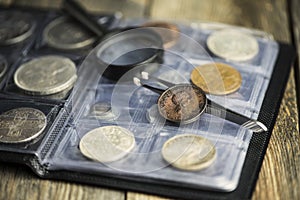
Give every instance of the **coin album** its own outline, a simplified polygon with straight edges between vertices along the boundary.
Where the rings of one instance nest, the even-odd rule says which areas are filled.
[[[0,74],[1,101],[0,112],[0,159],[4,162],[15,162],[28,165],[38,176],[53,179],[59,179],[156,194],[178,198],[204,199],[215,198],[250,198],[252,193],[276,118],[295,53],[292,46],[275,41],[271,35],[262,31],[217,23],[201,22],[167,21],[176,28],[176,40],[169,46],[165,48],[159,63],[151,63],[149,68],[145,67],[127,72],[117,81],[101,75],[102,67],[98,57],[101,47],[91,33],[85,33],[86,43],[64,45],[52,42],[55,34],[62,34],[61,38],[69,41],[59,30],[78,38],[83,36],[58,27],[61,20],[70,19],[58,10],[42,10],[18,7],[0,8],[0,20],[14,13],[16,17],[24,16],[23,20],[31,34],[12,44],[1,44],[0,50],[2,66]],[[250,119],[262,122],[269,130],[261,133],[257,133],[248,128],[211,113],[205,112],[191,123],[179,124],[166,120],[159,114],[158,107],[160,95],[142,85],[145,84],[159,88],[163,87],[157,78],[176,84],[191,84],[191,71],[197,66],[207,65],[213,63],[220,63],[231,66],[240,76],[240,85],[234,92],[224,95],[207,94],[207,99]],[[172,158],[174,163],[166,158],[173,144],[180,143],[180,136],[199,136],[214,147],[214,155],[205,163],[193,163],[199,169],[192,169],[176,166],[176,158]],[[75,66],[76,74],[67,71],[63,74],[77,80],[72,82],[65,82],[63,87],[54,88],[52,93],[39,89],[44,83],[31,83],[35,89],[31,90],[22,85],[27,83],[21,76],[27,76],[29,69],[22,74],[21,68],[31,66],[41,58],[45,58],[45,71],[40,71],[37,76],[52,76],[48,74],[60,73],[59,69],[53,73],[49,71],[55,64],[55,59],[66,59]],[[254,39],[256,51],[250,58],[231,59],[217,54],[207,41],[216,33],[223,30],[232,31],[249,36]],[[120,148],[131,141],[130,148],[114,159],[114,152],[110,152],[109,138],[103,144],[96,138],[87,139],[91,131],[107,127],[112,132],[116,131],[113,127],[123,128],[130,133],[131,137],[116,138],[117,142],[121,141]],[[108,28],[139,27],[155,21],[147,19],[120,19],[116,14],[104,14],[97,16],[92,15],[98,22]],[[17,115],[8,112],[22,108],[31,108],[45,116],[45,122],[27,118],[33,125],[17,133],[12,129],[28,123],[18,119]],[[2,134],[24,134],[28,131],[38,131],[32,139],[11,141]],[[140,86],[133,81],[134,77],[143,82]],[[181,153],[188,158],[194,159],[193,155]],[[142,73],[146,73],[150,77],[143,79]],[[112,160],[103,162],[105,156]],[[44,129],[36,130],[35,124]],[[98,148],[103,151],[96,156]],[[238,46],[225,48],[241,48]],[[177,137],[177,140],[169,141]]]

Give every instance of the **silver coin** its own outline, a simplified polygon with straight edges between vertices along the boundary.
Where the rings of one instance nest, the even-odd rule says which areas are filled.
[[[77,23],[66,17],[61,17],[56,19],[49,24],[47,26],[44,30],[43,35],[45,42],[50,46],[58,49],[69,50],[73,50],[83,48],[91,45],[96,41],[96,37],[95,37],[90,33],[86,31],[79,25]]]
[[[90,114],[91,116],[101,120],[113,120],[117,118],[119,114],[117,111],[112,109],[110,104],[107,102],[98,102],[91,106],[90,110]]]
[[[180,169],[192,171],[199,170],[206,168],[212,164],[216,158],[216,150],[213,144],[208,140],[198,135],[190,134],[181,134],[183,135],[178,135],[171,138],[166,142],[164,144],[162,150],[162,155],[165,160],[173,166]]]
[[[0,79],[4,76],[7,70],[7,63],[5,59],[1,56],[0,57]]]
[[[93,160],[98,161],[103,163],[116,161],[124,157],[134,149],[135,145],[135,139],[133,133],[126,129],[122,127],[116,126],[102,126],[104,127],[97,128],[92,130],[82,137],[80,141],[79,148],[83,155]]]
[[[18,43],[25,40],[26,39],[30,36],[32,35],[35,26],[30,15],[22,12],[14,11],[3,11],[1,12],[0,13],[0,45],[10,45]]]
[[[245,61],[249,60],[253,58],[258,54],[259,50],[259,46],[257,41],[254,37],[250,35],[236,30],[228,29],[218,31],[214,32],[208,37],[207,42],[207,46],[212,53],[222,58],[235,61]]]
[[[0,117],[0,142],[5,143],[21,143],[30,141],[39,136],[44,130],[47,124],[47,119],[43,112],[34,108],[22,107],[23,108],[18,108],[10,110],[1,114]]]
[[[48,95],[58,93],[68,88],[74,84],[77,78],[76,71],[76,67],[74,63],[68,58],[60,56],[43,56],[32,60],[21,65],[16,71],[14,75],[14,80],[16,85],[21,89],[30,94],[37,95]]]

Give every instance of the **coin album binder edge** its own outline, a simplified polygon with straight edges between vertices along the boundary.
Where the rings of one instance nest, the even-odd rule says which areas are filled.
[[[251,197],[268,144],[276,119],[289,75],[290,70],[295,58],[295,51],[291,45],[279,43],[279,52],[271,78],[262,106],[258,115],[258,119],[266,125],[269,131],[259,134],[254,134],[251,139],[246,156],[237,188],[231,192],[215,191],[196,188],[191,185],[140,177],[120,175],[116,174],[114,175],[102,173],[84,172],[76,172],[68,170],[48,170],[48,165],[45,161],[45,157],[51,157],[60,146],[54,143],[63,139],[63,134],[57,134],[58,132],[65,133],[69,130],[72,124],[68,124],[73,116],[70,113],[72,99],[59,105],[55,105],[53,102],[37,101],[39,105],[43,105],[49,108],[51,113],[56,116],[50,131],[45,137],[47,140],[41,140],[40,146],[32,149],[31,151],[26,151],[22,152],[22,150],[13,152],[9,149],[0,151],[0,160],[4,162],[14,162],[27,165],[39,176],[44,178],[64,180],[115,188],[119,189],[143,192],[177,198],[194,199],[246,199]],[[23,101],[30,104],[32,101]],[[3,99],[7,98],[6,95]]]

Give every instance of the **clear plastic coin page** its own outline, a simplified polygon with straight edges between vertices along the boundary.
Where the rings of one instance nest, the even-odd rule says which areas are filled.
[[[231,122],[206,113],[202,114],[197,121],[187,124],[175,124],[167,121],[158,114],[157,107],[157,102],[159,95],[150,90],[135,85],[132,81],[122,82],[114,82],[102,77],[98,78],[99,68],[96,53],[92,52],[83,63],[78,73],[78,81],[71,95],[71,101],[67,102],[67,107],[71,108],[70,113],[72,120],[67,128],[60,132],[57,143],[42,162],[47,165],[49,170],[67,170],[100,174],[107,176],[117,176],[128,180],[134,177],[154,180],[161,183],[176,184],[197,188],[204,188],[225,191],[231,191],[235,189],[238,183],[250,140],[253,133],[249,130]],[[215,31],[224,28],[230,28],[253,35],[259,44],[259,52],[253,59],[243,62],[236,62],[223,59],[211,54],[193,54],[193,50],[187,46],[175,44],[172,48],[172,53],[165,51],[163,59],[163,67],[157,69],[151,75],[176,83],[189,83],[190,72],[195,66],[213,62],[227,63],[239,71],[242,77],[242,84],[238,91],[232,94],[224,96],[208,95],[208,98],[230,109],[253,119],[257,118],[272,72],[278,54],[278,46],[271,36],[262,32],[219,24],[200,23],[187,25],[177,24],[182,33],[192,38],[203,46],[207,51],[206,42],[207,37]],[[90,131],[96,128],[114,125],[126,128],[134,135],[135,145],[133,149],[121,158],[112,162],[99,162],[84,156],[79,147],[81,139]],[[216,150],[216,159],[204,169],[192,171],[177,168],[164,160],[162,153],[165,142],[170,138],[183,134],[193,134],[201,136],[209,140]],[[139,25],[145,22],[141,20],[122,21],[118,26]],[[159,86],[156,81],[146,80],[150,85]],[[90,152],[89,156],[93,153],[97,154],[102,152]]]
[[[29,155],[38,155],[39,159],[43,159],[43,154],[48,151],[49,142],[51,144],[66,125],[66,121],[69,117],[69,111],[66,102],[70,101],[69,96],[72,90],[73,85],[60,92],[48,95],[32,94],[18,87],[14,79],[15,72],[24,64],[37,59],[47,56],[56,56],[71,60],[79,72],[80,65],[85,55],[71,51],[59,51],[53,48],[45,49],[40,44],[42,30],[54,19],[52,18],[64,15],[60,11],[54,10],[49,11],[29,8],[17,7],[5,8],[0,8],[1,31],[3,28],[3,34],[1,38],[0,51],[0,132],[1,130],[0,142],[1,160],[24,163],[31,165],[30,163],[26,163]],[[112,13],[111,15],[98,16],[102,25],[109,26],[114,23],[115,17]],[[40,113],[41,120],[29,114],[35,112]],[[27,23],[17,21],[23,16]],[[35,125],[39,120],[44,121],[45,124]],[[20,23],[23,27],[16,27],[14,23]],[[22,32],[24,27],[30,27],[28,31]],[[6,140],[5,136],[11,137],[11,140]],[[2,44],[9,40],[11,40],[9,44]],[[41,65],[41,69],[48,66]],[[27,134],[27,138],[21,137]],[[36,128],[31,131],[30,128]],[[43,74],[43,71],[38,72]],[[14,154],[11,157],[10,153]]]
[[[6,96],[0,95],[0,102],[1,106],[0,110],[1,116],[0,115],[1,121],[0,125],[2,131],[8,130],[9,134],[12,138],[17,138],[14,143],[6,142],[2,137],[1,140],[0,151],[11,152],[15,152],[21,154],[36,154],[42,143],[46,143],[45,139],[46,133],[52,132],[55,128],[59,121],[62,115],[62,106],[58,105],[54,103],[46,102],[42,102],[26,100],[21,100],[17,98],[13,99]],[[32,109],[42,112],[45,119],[45,126],[42,131],[37,131],[30,141],[26,142],[21,141],[18,136],[22,135],[22,131],[27,131],[22,129],[23,124],[35,123],[39,120],[37,118],[33,118],[27,113],[18,112],[18,110],[23,108]],[[13,116],[6,114],[13,110],[16,110],[17,115]],[[7,155],[4,160],[13,160],[14,158]],[[10,125],[13,124],[14,126]]]

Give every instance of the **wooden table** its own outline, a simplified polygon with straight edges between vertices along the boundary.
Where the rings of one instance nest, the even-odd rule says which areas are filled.
[[[275,39],[282,41],[293,43],[298,47],[300,43],[300,5],[299,1],[295,0],[286,1],[282,0],[227,0],[225,1],[211,0],[125,0],[121,1],[113,0],[84,0],[80,1],[90,10],[95,12],[102,11],[110,12],[121,11],[125,17],[149,17],[157,19],[200,20],[220,22],[254,28],[261,29],[274,35]],[[262,167],[256,187],[252,199],[300,199],[300,139],[298,127],[298,116],[296,90],[299,90],[295,83],[299,76],[298,63],[291,72],[290,76],[277,120]],[[137,199],[160,199],[160,197],[153,196],[132,192],[121,191],[104,188],[59,181],[55,181],[43,180],[37,177],[26,167],[12,164],[0,163],[0,199],[90,199],[128,199],[132,200]],[[4,4],[9,4],[13,3],[21,5],[29,5],[43,7],[58,7],[62,0],[42,0],[38,1],[30,0],[1,0],[0,2]]]

